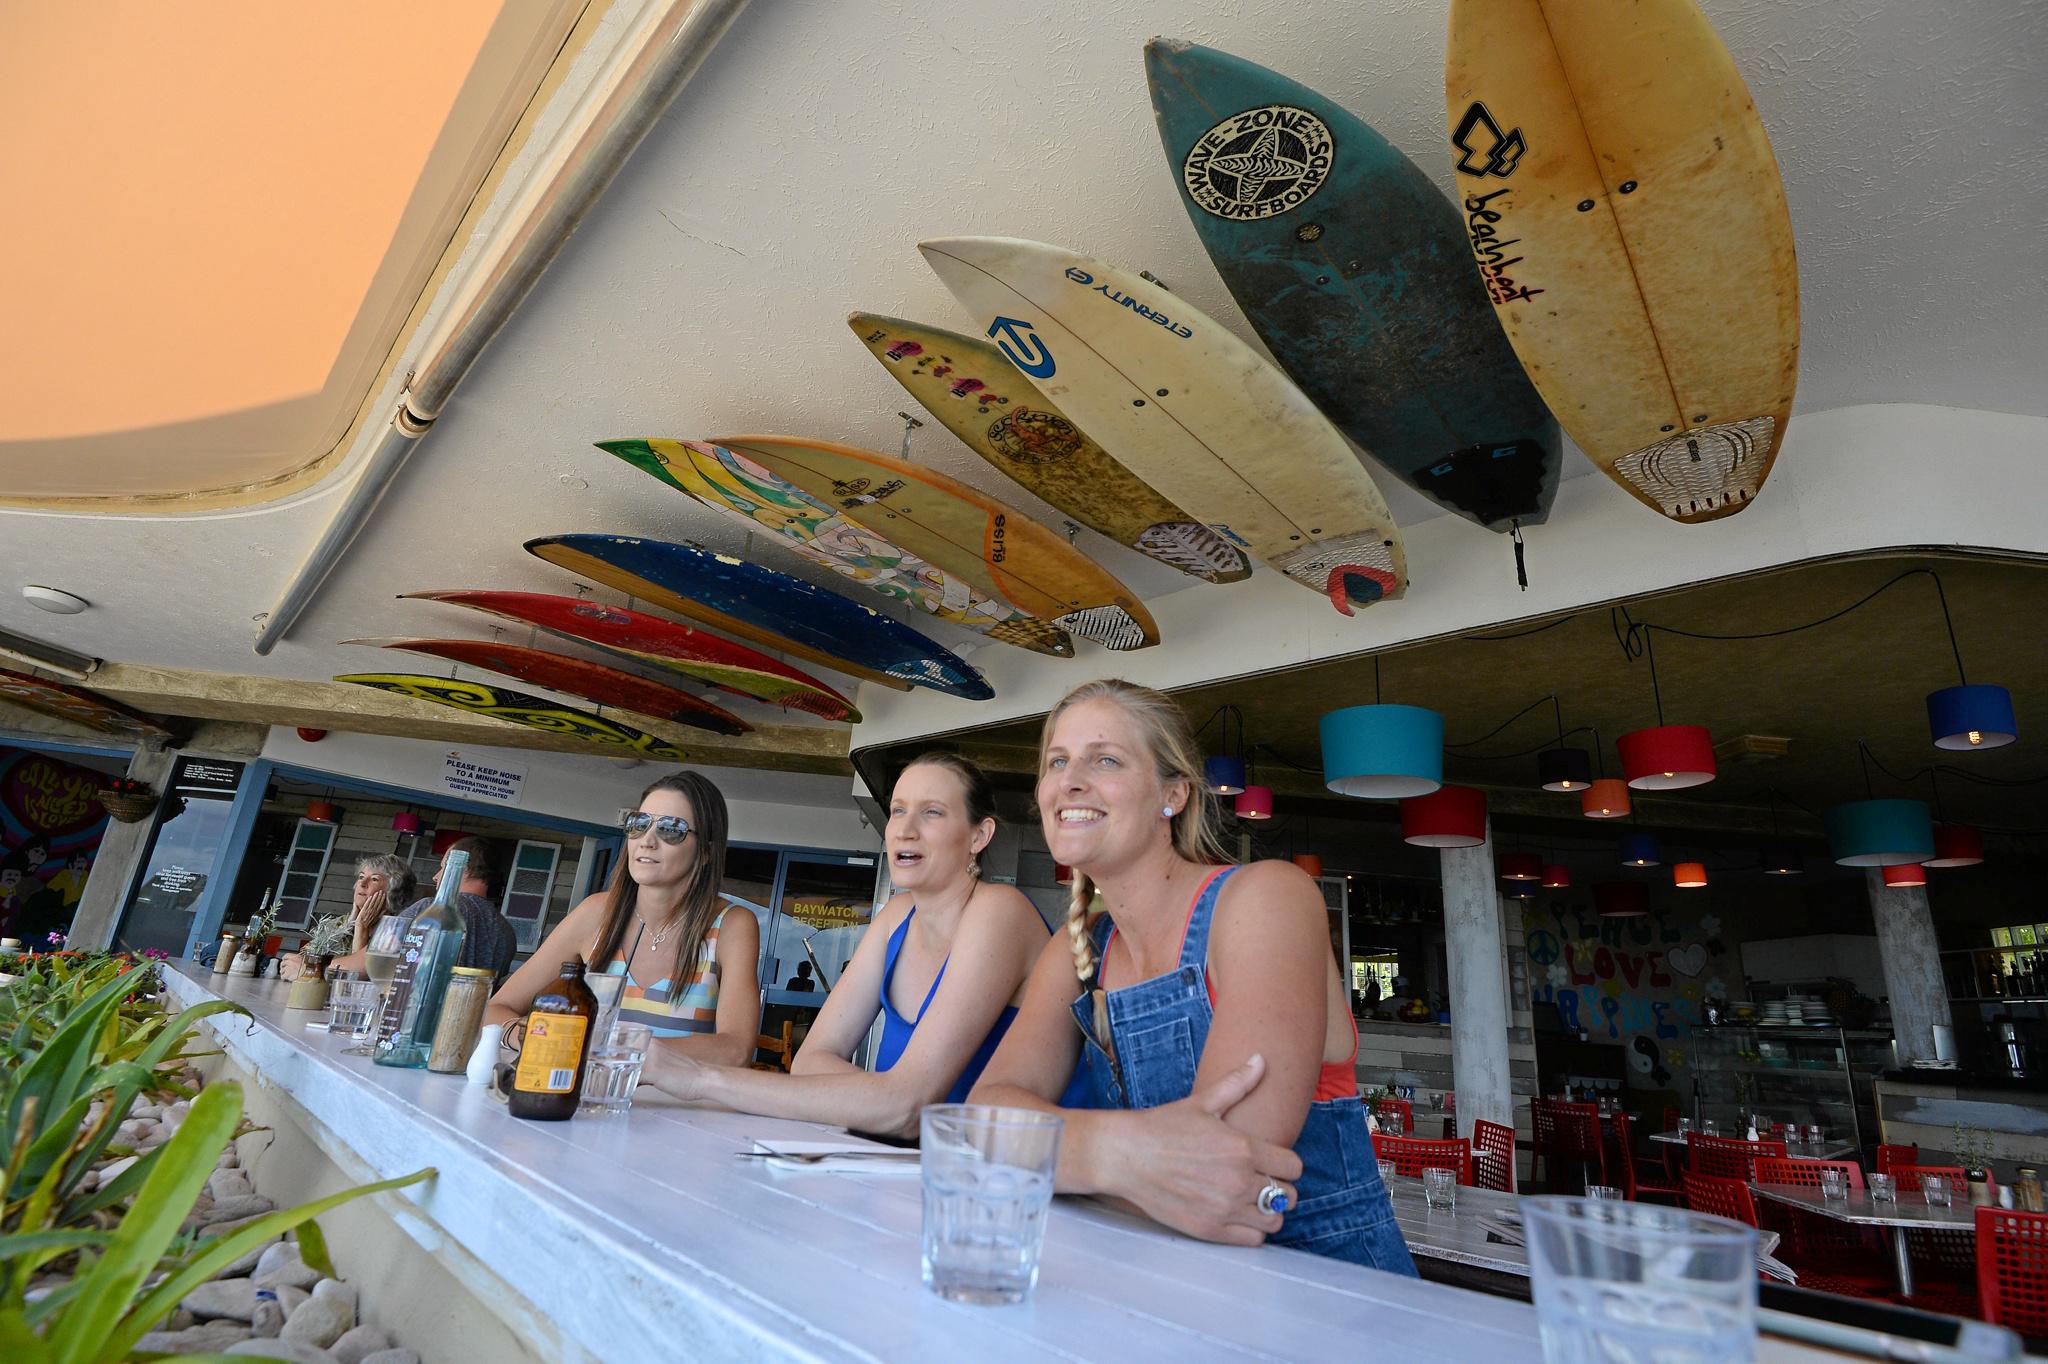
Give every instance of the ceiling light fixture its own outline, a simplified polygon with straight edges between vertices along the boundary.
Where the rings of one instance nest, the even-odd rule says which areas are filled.
[[[1924,887],[1927,883],[1924,866],[1920,864],[1909,863],[1884,866],[1882,870],[1883,883],[1889,888],[1905,888]]]
[[[1636,832],[1624,837],[1619,847],[1619,858],[1623,865],[1635,867],[1653,867],[1661,864],[1661,852],[1654,837],[1646,833]]]
[[[1825,820],[1831,853],[1838,864],[1852,866],[1888,866],[1920,863],[1935,855],[1932,817],[1927,803],[1909,799],[1878,799],[1871,797],[1868,748],[1860,739],[1858,745],[1866,788],[1865,800],[1839,804],[1826,811]]]
[[[1207,758],[1204,765],[1204,779],[1210,790],[1216,795],[1237,795],[1245,789],[1247,782],[1243,714],[1233,703],[1219,706],[1211,721],[1220,717],[1223,722],[1223,752]],[[1236,723],[1237,743],[1231,745],[1231,729],[1233,719]]]
[[[1641,881],[1607,881],[1598,883],[1593,888],[1594,903],[1599,916],[1605,918],[1638,917],[1647,915],[1649,907],[1648,886]]]
[[[1926,860],[1925,867],[1950,868],[1978,865],[1985,861],[1985,847],[1982,831],[1973,827],[1960,825],[1940,824],[1934,828],[1934,856]]]
[[[1597,777],[1581,795],[1582,814],[1587,818],[1602,819],[1625,817],[1631,813],[1632,803],[1627,785],[1619,779],[1607,778],[1604,772],[1604,750],[1597,730],[1593,732],[1595,756],[1599,764]]]
[[[1375,703],[1339,709],[1322,715],[1318,726],[1326,787],[1338,794],[1369,799],[1404,799],[1428,794],[1442,786],[1444,721],[1440,713],[1413,706],[1380,703],[1380,663],[1375,657]]]
[[[1508,881],[1540,882],[1544,872],[1544,864],[1540,855],[1533,853],[1513,852],[1499,855],[1497,873],[1500,879]]]
[[[1707,871],[1703,863],[1694,861],[1676,863],[1673,868],[1673,882],[1675,887],[1683,889],[1703,888],[1708,885]]]
[[[89,601],[72,593],[42,585],[30,584],[21,588],[21,595],[33,605],[46,612],[61,615],[73,615],[84,611],[91,605]]]
[[[1784,876],[1804,874],[1803,859],[1797,847],[1783,838],[1779,813],[1776,806],[1776,793],[1774,785],[1769,788],[1770,814],[1772,841],[1764,846],[1759,855],[1760,870],[1766,875]]]
[[[1628,629],[1620,635],[1625,655],[1633,658],[1639,634],[1642,652],[1648,660],[1657,720],[1656,726],[1623,734],[1616,745],[1628,786],[1646,790],[1676,790],[1709,783],[1718,775],[1713,742],[1709,729],[1696,725],[1669,725],[1665,722],[1659,677],[1654,652],[1654,634],[1660,627],[1633,621],[1624,608],[1617,608]]]
[[[0,629],[0,657],[33,667],[72,681],[87,682],[102,665],[102,660],[81,654],[7,631]]]
[[[1560,863],[1551,863],[1544,866],[1540,885],[1546,889],[1561,889],[1570,888],[1572,881],[1569,868]]]
[[[1937,572],[1926,570],[1935,583],[1937,596],[1959,679],[1956,686],[1940,689],[1927,695],[1926,702],[1932,740],[1938,749],[1963,751],[2004,746],[2016,740],[2017,728],[2012,697],[2008,688],[1992,684],[1970,684],[1967,679],[1945,591]]]
[[[1404,843],[1420,847],[1449,848],[1477,847],[1486,841],[1487,802],[1483,792],[1471,787],[1445,785],[1428,794],[1400,801],[1401,830]]]
[[[1265,820],[1273,817],[1274,803],[1273,793],[1269,788],[1258,785],[1248,785],[1235,799],[1234,809],[1238,818],[1249,820]]]
[[[1589,787],[1593,778],[1592,760],[1585,750],[1566,746],[1560,706],[1554,692],[1550,697],[1555,721],[1557,745],[1538,754],[1539,780],[1542,789],[1562,793],[1580,791]]]

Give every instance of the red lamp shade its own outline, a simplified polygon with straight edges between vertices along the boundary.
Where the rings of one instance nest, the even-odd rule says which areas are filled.
[[[1057,885],[1071,885],[1074,878],[1073,868],[1065,864],[1054,863],[1054,878]]]
[[[1627,784],[1617,778],[1602,778],[1594,781],[1581,795],[1582,812],[1586,817],[1597,819],[1620,818],[1628,816],[1632,808]]]
[[[1542,870],[1541,887],[1551,889],[1561,889],[1568,888],[1573,884],[1569,868],[1561,864],[1548,864]]]
[[[1414,846],[1443,848],[1477,847],[1485,842],[1487,806],[1484,793],[1474,788],[1446,785],[1430,793],[1405,799],[1400,802],[1403,841]]]
[[[1639,881],[1610,881],[1596,884],[1593,888],[1595,907],[1601,917],[1637,917],[1647,915],[1649,902],[1648,885]]]
[[[1927,884],[1924,866],[1909,863],[1882,867],[1883,881],[1886,886],[1900,888],[1923,887]]]
[[[336,810],[332,802],[322,799],[310,800],[306,810],[305,819],[314,822],[331,824],[338,822]]]
[[[1983,835],[1980,830],[1970,826],[1940,825],[1934,831],[1934,856],[1923,865],[1939,868],[1947,868],[1978,865],[1985,860]]]
[[[440,857],[457,841],[467,835],[466,831],[458,829],[443,829],[436,832],[432,840],[431,851],[433,856]]]
[[[1504,853],[1497,858],[1497,873],[1502,880],[1534,882],[1542,880],[1544,868],[1542,857],[1533,853]]]
[[[396,832],[406,835],[418,835],[422,830],[422,822],[417,814],[407,811],[402,811],[394,814],[390,827]]]
[[[1711,734],[1705,727],[1693,725],[1665,725],[1622,734],[1616,745],[1628,786],[1646,790],[1676,790],[1712,782],[1717,773]]]
[[[1677,888],[1704,888],[1708,883],[1707,872],[1702,862],[1680,862],[1673,866],[1673,882]]]
[[[1292,858],[1293,863],[1312,877],[1321,877],[1323,873],[1323,862],[1319,855],[1312,854],[1299,854]]]
[[[1273,817],[1274,798],[1270,788],[1251,784],[1236,796],[1234,808],[1237,816],[1242,819],[1253,820],[1265,820]]]
[[[327,736],[328,731],[320,728],[303,726],[296,728],[295,732],[300,739],[309,744],[319,742]]]

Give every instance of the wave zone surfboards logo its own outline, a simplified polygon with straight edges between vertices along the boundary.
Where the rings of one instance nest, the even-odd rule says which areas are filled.
[[[1504,131],[1482,103],[1475,101],[1467,110],[1452,136],[1453,145],[1461,153],[1455,169],[1465,174],[1482,177],[1489,176],[1505,179],[1513,174],[1528,147],[1519,128]]]
[[[1253,221],[1272,217],[1300,206],[1320,190],[1329,177],[1335,154],[1334,140],[1327,126],[1316,115],[1295,106],[1276,104],[1249,109],[1222,120],[1198,138],[1182,162],[1182,181],[1189,198],[1206,213],[1231,221]]]

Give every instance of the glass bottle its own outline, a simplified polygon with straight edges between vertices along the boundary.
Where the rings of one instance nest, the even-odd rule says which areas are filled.
[[[584,982],[585,967],[580,960],[562,962],[559,980],[536,997],[526,1020],[524,1040],[508,1101],[512,1117],[559,1121],[573,1117],[578,1107],[597,1009],[596,997]]]
[[[460,1073],[464,1071],[477,1041],[488,1000],[493,990],[494,975],[488,968],[456,966],[453,971],[438,1018],[427,1068],[438,1073]]]
[[[466,926],[457,899],[468,861],[467,852],[450,852],[433,902],[406,925],[381,1024],[376,1064],[421,1069],[429,1059],[433,1037],[450,977],[462,950]]]

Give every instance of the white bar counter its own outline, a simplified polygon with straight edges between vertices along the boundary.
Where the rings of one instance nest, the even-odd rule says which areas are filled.
[[[1055,1200],[1035,1296],[1019,1307],[985,1308],[947,1303],[922,1288],[919,1272],[921,1189],[914,1175],[784,1172],[734,1158],[756,1138],[844,1138],[837,1130],[680,1104],[644,1087],[627,1117],[524,1122],[463,1076],[375,1067],[368,1058],[339,1056],[345,1040],[303,1026],[317,1015],[285,1011],[282,983],[211,975],[203,965],[165,962],[167,992],[179,1008],[216,996],[243,1004],[255,1022],[227,1015],[206,1021],[227,1055],[319,1128],[322,1145],[379,1178],[434,1165],[437,1179],[381,1199],[410,1201],[401,1225],[431,1251],[451,1240],[526,1300],[504,1314],[544,1327],[559,1358],[576,1351],[611,1364],[699,1359],[838,1361],[1002,1360],[1138,1361],[1355,1359],[1396,1343],[1438,1359],[1533,1360],[1540,1357],[1534,1310],[1524,1303],[1408,1279],[1279,1248],[1237,1249],[1194,1241],[1084,1200]]]

